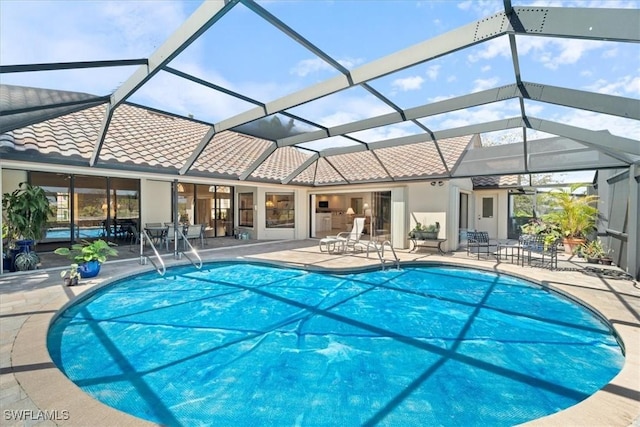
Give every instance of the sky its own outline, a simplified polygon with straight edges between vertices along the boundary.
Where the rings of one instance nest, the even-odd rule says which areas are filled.
[[[141,1],[50,1],[0,0],[0,61],[1,65],[145,58],[151,55],[202,3],[198,1],[149,0]],[[259,1],[260,5],[348,69],[353,69],[403,49],[503,11],[503,0],[445,1],[362,0],[352,1]],[[172,67],[265,103],[338,75],[337,71],[240,3],[168,65]],[[640,99],[640,48],[639,44],[526,36],[516,37],[523,81]],[[516,82],[507,37],[503,36],[371,81],[371,86],[401,108],[408,108]],[[213,123],[254,108],[252,104],[161,72],[128,100],[141,104]],[[134,72],[136,67],[1,74],[2,83],[84,92],[100,95],[110,94]],[[288,110],[326,127],[392,112],[391,108],[358,86]],[[606,129],[616,135],[638,140],[640,124],[636,121],[526,100],[525,109],[530,116],[597,130]],[[433,131],[520,115],[518,100],[508,100],[419,120]],[[548,6],[614,8],[640,8],[640,0],[568,1],[512,1],[513,6]],[[420,127],[409,123],[358,132],[352,135],[366,142],[421,133]],[[522,131],[482,135],[487,140],[498,144],[522,139]],[[340,146],[353,143],[338,136],[332,142]],[[528,139],[550,137],[539,132],[529,132]],[[317,148],[317,143],[309,143],[307,148]]]

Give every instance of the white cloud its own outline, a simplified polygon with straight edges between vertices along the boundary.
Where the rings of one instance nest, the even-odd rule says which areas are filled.
[[[543,61],[545,67],[555,70],[561,65],[572,64],[576,63],[587,51],[600,48],[604,45],[604,42],[588,40],[564,39],[558,39],[551,42],[559,48],[560,52],[558,55],[548,57],[548,60]]]
[[[637,139],[640,134],[640,122],[613,116],[582,110],[577,110],[557,116],[553,120],[558,122],[595,131],[607,130],[614,135],[638,140]]]
[[[437,79],[441,66],[439,65],[432,65],[427,68],[426,74],[431,81],[435,81]]]
[[[391,84],[393,88],[397,89],[404,92],[409,91],[417,90],[421,89],[422,85],[425,80],[420,76],[411,76],[413,77],[402,78],[394,80]]]
[[[501,2],[490,0],[468,0],[458,3],[457,7],[462,10],[467,11],[472,11],[478,16],[485,17],[496,13],[504,10]]]
[[[320,58],[314,58],[310,59],[305,59],[298,62],[289,72],[294,75],[302,77],[312,74],[325,71],[331,72],[336,71],[332,66]],[[338,59],[337,62],[346,68],[350,69],[363,62],[363,59],[355,58],[347,58],[343,59]]]
[[[489,65],[486,65],[481,67],[481,72],[487,72],[491,70],[493,68]]]
[[[497,87],[497,86],[499,82],[499,78],[497,77],[491,77],[493,78],[485,79],[478,79],[474,80],[474,87],[472,88],[472,92],[476,92],[488,89]]]
[[[318,99],[314,101],[288,110],[292,113],[309,119],[323,126],[329,127],[344,124],[356,120],[373,117],[389,113],[393,111],[390,107],[383,103],[373,96],[368,94],[360,97],[356,96],[348,92],[341,92]]]
[[[299,61],[290,71],[290,74],[292,74],[303,77],[309,75],[307,74],[316,73],[320,71],[330,71],[335,69],[322,59],[318,58],[314,58],[312,59],[307,59]]]
[[[516,100],[509,100],[498,102],[472,108],[445,113],[430,117],[421,120],[424,124],[432,130],[439,130],[460,127],[475,124],[503,119],[519,115],[520,111],[519,102]]]
[[[364,59],[362,58],[345,58],[343,59],[337,59],[338,62],[343,66],[348,69],[354,68],[354,67],[363,63],[364,63]]]
[[[482,49],[467,56],[467,59],[471,62],[476,62],[480,60],[488,60],[498,56],[509,57],[511,56],[509,41],[508,37],[503,36],[501,37],[495,38],[482,43]]]
[[[517,46],[519,55],[523,56],[531,54],[532,58],[536,61],[541,62],[545,67],[556,71],[562,65],[574,64],[585,55],[588,51],[599,49],[606,45],[605,42],[590,40],[566,39],[558,39],[535,37],[523,37],[517,37]]]
[[[468,0],[458,3],[458,8],[462,10],[470,10],[472,5],[472,1],[471,0]]]
[[[627,75],[620,78],[617,81],[609,82],[603,79],[599,79],[591,85],[586,87],[587,90],[599,93],[619,96],[636,97],[640,96],[640,77]]]
[[[360,139],[366,142],[373,142],[402,137],[418,133],[422,133],[423,131],[411,124],[405,123],[400,123],[382,127],[364,130],[351,134],[354,138]]]

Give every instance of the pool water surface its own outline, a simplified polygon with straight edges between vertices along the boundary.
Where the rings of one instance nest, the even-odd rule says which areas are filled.
[[[543,287],[505,275],[444,266],[406,266],[401,269],[340,274],[318,273],[254,263],[208,263],[200,270],[184,267],[170,269],[163,279],[154,272],[128,278],[101,289],[61,313],[50,327],[47,346],[56,365],[87,393],[106,404],[141,418],[165,425],[271,426],[444,425],[513,425],[553,413],[578,403],[607,384],[621,369],[625,358],[611,330],[599,317],[582,306]]]

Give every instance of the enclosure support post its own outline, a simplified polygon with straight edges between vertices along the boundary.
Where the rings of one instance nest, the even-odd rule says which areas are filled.
[[[640,254],[640,226],[637,219],[640,218],[640,164],[632,164],[629,169],[629,185],[628,216],[629,220],[628,225],[627,258],[627,272],[633,276],[636,280],[640,280],[640,262],[637,255]]]

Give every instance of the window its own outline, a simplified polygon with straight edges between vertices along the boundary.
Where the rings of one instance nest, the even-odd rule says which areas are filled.
[[[494,198],[492,197],[483,197],[482,200],[482,218],[493,218],[493,208]]]
[[[253,217],[254,213],[253,193],[239,193],[239,226],[244,227],[253,227],[254,225]]]
[[[266,228],[294,228],[295,222],[295,211],[294,206],[295,199],[293,194],[266,193],[266,200],[265,204],[266,212]]]

